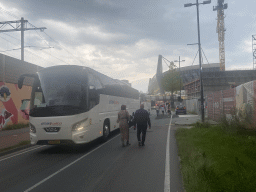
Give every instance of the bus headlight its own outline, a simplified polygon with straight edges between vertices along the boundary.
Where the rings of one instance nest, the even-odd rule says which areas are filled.
[[[36,133],[36,129],[35,126],[30,123],[29,124],[31,134],[32,133]]]
[[[80,131],[85,130],[83,129],[89,125],[88,118],[85,119],[76,123],[72,126],[72,131]]]

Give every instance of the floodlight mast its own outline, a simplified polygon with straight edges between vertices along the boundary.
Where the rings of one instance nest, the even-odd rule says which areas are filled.
[[[199,54],[199,68],[200,80],[201,96],[201,119],[203,123],[204,121],[204,102],[203,87],[202,76],[202,72],[201,55],[201,50],[200,35],[199,18],[199,5],[202,4],[210,4],[211,2],[211,0],[205,1],[202,3],[198,3],[198,0],[196,0],[196,3],[194,4],[190,3],[186,4],[184,4],[184,7],[189,7],[193,5],[196,5],[197,7],[197,20],[198,34],[198,38]]]

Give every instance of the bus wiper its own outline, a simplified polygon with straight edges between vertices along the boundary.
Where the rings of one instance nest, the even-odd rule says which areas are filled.
[[[51,106],[47,105],[46,108],[50,108],[55,109],[61,108],[76,109],[83,109],[83,108],[79,106],[67,105],[53,105]]]

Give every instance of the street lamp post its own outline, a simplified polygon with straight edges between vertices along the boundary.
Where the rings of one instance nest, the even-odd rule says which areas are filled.
[[[204,101],[203,90],[202,73],[201,55],[201,49],[200,36],[199,19],[199,5],[202,4],[210,4],[211,2],[211,0],[205,1],[202,2],[204,3],[198,3],[198,0],[196,0],[196,3],[195,4],[189,3],[188,4],[184,4],[184,7],[189,7],[193,5],[196,5],[197,7],[197,22],[198,34],[198,38],[199,54],[199,64],[200,70],[199,68],[200,78],[201,95],[201,116],[202,114],[201,118],[203,123],[204,121]]]
[[[174,62],[179,62],[179,73],[180,73],[180,62],[184,62],[185,60],[183,60],[182,61],[180,60],[180,56],[179,56],[179,61],[176,60]],[[180,79],[180,99],[181,99],[181,79]],[[180,78],[182,78],[180,77]]]

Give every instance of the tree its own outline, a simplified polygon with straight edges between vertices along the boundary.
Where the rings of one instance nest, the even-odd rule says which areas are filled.
[[[164,91],[168,91],[171,92],[172,101],[174,101],[173,96],[173,92],[176,91],[181,90],[179,89],[183,86],[179,71],[177,71],[175,67],[176,67],[172,61],[170,64],[169,70],[164,74],[164,75],[162,79],[161,84],[164,90]]]

